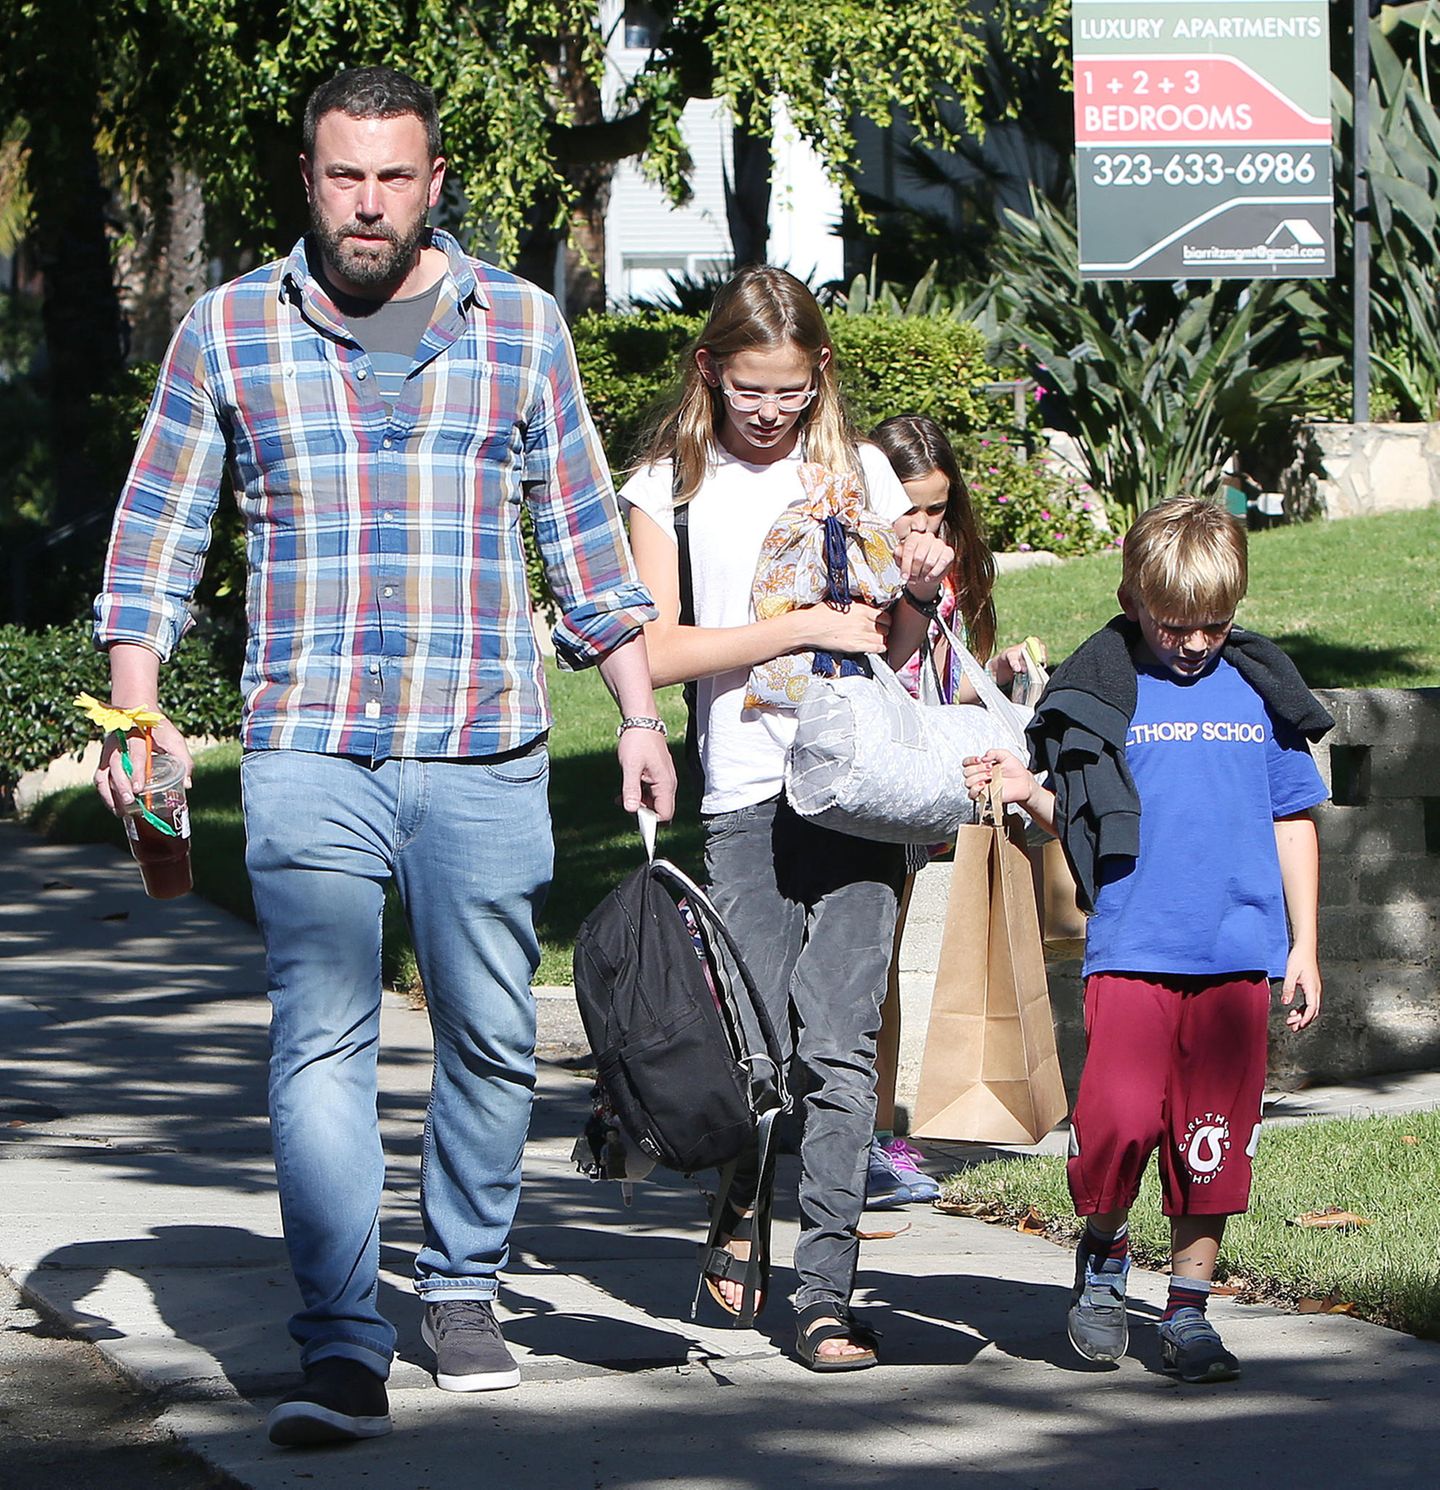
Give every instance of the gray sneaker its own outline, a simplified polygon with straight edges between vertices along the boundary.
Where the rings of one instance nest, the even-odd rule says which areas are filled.
[[[436,1355],[436,1384],[445,1391],[472,1392],[506,1389],[520,1385],[520,1371],[507,1347],[489,1300],[458,1300],[426,1304],[421,1332],[424,1341]]]
[[[1177,1310],[1172,1319],[1158,1325],[1163,1367],[1186,1383],[1211,1383],[1231,1380],[1239,1376],[1241,1368],[1235,1356],[1226,1350],[1217,1331],[1200,1310],[1188,1307]]]
[[[1105,1261],[1098,1272],[1087,1267],[1089,1256],[1082,1247],[1077,1251],[1075,1287],[1067,1320],[1069,1340],[1081,1356],[1096,1362],[1116,1362],[1125,1354],[1128,1342],[1128,1322],[1126,1312],[1126,1293],[1130,1259]]]

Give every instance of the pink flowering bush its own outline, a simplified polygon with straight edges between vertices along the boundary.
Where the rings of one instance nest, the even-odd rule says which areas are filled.
[[[1100,497],[1077,477],[1071,479],[1036,457],[1026,458],[1025,448],[1006,433],[978,433],[955,442],[959,462],[989,544],[994,551],[1048,551],[1064,557],[1084,555],[1114,546],[1115,537]]]

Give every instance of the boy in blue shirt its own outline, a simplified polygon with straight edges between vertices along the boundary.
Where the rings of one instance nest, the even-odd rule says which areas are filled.
[[[1072,1118],[1068,1179],[1077,1214],[1086,1218],[1068,1323],[1070,1341],[1088,1360],[1116,1361],[1126,1350],[1127,1219],[1151,1152],[1159,1153],[1163,1203],[1172,1227],[1171,1284],[1160,1330],[1163,1364],[1187,1382],[1227,1381],[1241,1369],[1205,1314],[1226,1216],[1246,1210],[1261,1119],[1271,978],[1282,978],[1288,1027],[1299,1031],[1318,1017],[1322,988],[1317,959],[1318,843],[1309,810],[1329,796],[1307,748],[1334,724],[1279,647],[1232,624],[1248,578],[1244,527],[1212,502],[1175,497],[1143,513],[1126,536],[1118,616],[1057,668],[1029,729],[1034,773],[1004,751],[965,762],[966,782],[977,796],[999,766],[1005,801],[1016,802],[1062,840],[1088,920],[1084,966],[1087,1058]]]

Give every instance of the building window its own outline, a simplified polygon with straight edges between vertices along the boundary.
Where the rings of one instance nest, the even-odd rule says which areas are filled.
[[[662,29],[662,23],[654,6],[642,0],[626,0],[624,11],[624,45],[627,49],[649,51],[657,45]]]

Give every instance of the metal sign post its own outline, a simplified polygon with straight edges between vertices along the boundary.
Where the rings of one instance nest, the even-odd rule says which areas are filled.
[[[1370,369],[1370,222],[1368,176],[1370,49],[1368,0],[1353,0],[1353,61],[1352,194],[1353,224],[1352,421],[1361,423],[1369,421]]]
[[[1098,279],[1322,277],[1335,273],[1327,14],[1324,0],[1074,0],[1074,75],[1081,276]]]

